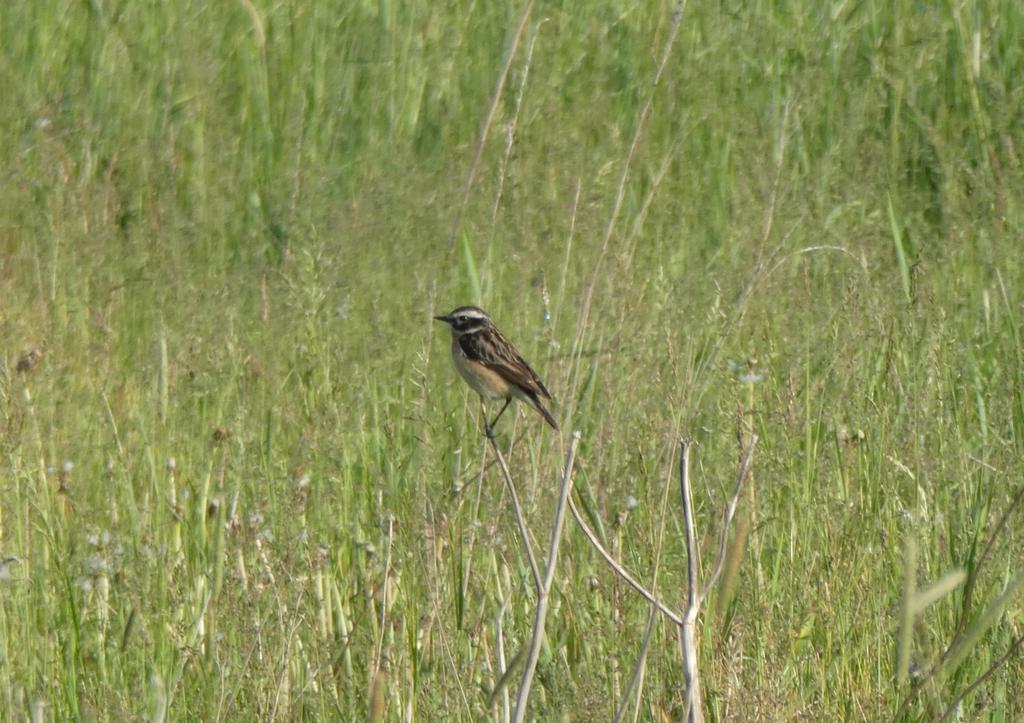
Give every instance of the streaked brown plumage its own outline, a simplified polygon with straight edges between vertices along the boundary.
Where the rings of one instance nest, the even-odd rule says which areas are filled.
[[[483,398],[507,400],[490,426],[495,423],[513,398],[520,399],[540,413],[551,427],[558,431],[559,426],[540,400],[552,397],[539,377],[513,346],[498,330],[486,313],[477,307],[465,306],[456,309],[449,314],[433,317],[449,325],[452,337],[452,356],[455,367],[470,386]]]

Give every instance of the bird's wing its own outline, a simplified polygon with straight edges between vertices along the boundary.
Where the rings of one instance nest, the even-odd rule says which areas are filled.
[[[510,345],[502,343],[495,344],[478,334],[466,334],[459,337],[459,344],[467,357],[480,363],[499,374],[507,381],[527,391],[538,394],[550,400],[551,395],[537,374],[522,357]]]

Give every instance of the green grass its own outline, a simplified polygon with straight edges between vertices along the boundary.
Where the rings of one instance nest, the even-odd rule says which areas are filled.
[[[728,602],[711,601],[701,632],[705,703],[710,720],[934,720],[1021,635],[1021,510],[1013,510],[986,558],[981,554],[1020,486],[1024,448],[1023,254],[1024,10],[1017,1],[689,3],[635,151],[605,255],[600,254],[628,152],[673,20],[669,3],[537,3],[525,25],[465,209],[461,201],[484,119],[522,8],[499,4],[238,2],[226,3],[34,0],[0,7],[0,558],[18,557],[0,573],[0,712],[46,719],[477,719],[490,716],[500,607],[509,660],[528,644],[534,604],[528,569],[498,469],[486,469],[476,400],[450,369],[447,332],[429,317],[478,298],[548,382],[567,428],[583,432],[575,487],[615,555],[645,583],[654,579],[666,485],[672,485],[657,578],[660,595],[678,610],[685,599],[686,560],[675,474],[679,434],[695,435],[695,501],[708,566],[737,464],[739,419],[759,435],[745,549]],[[610,719],[638,656],[648,611],[568,523],[530,711],[538,719]],[[566,442],[522,409],[499,428],[505,441],[522,434],[509,459],[536,539],[547,539]],[[679,718],[681,666],[675,631],[659,620],[650,643],[639,719]],[[1019,650],[961,701],[962,718],[1002,721],[1024,716],[1024,668]],[[923,608],[915,594],[959,569],[973,579]],[[951,643],[962,617],[966,641],[919,693],[910,688]],[[15,371],[20,355],[39,346],[45,356],[29,373]],[[592,288],[589,318],[578,336],[579,315]]]

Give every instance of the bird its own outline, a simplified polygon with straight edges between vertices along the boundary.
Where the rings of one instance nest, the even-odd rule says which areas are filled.
[[[476,306],[461,306],[445,315],[435,316],[434,319],[447,323],[452,336],[451,353],[454,366],[466,382],[480,395],[482,404],[485,399],[504,399],[505,403],[492,422],[488,423],[485,415],[484,422],[488,435],[492,433],[493,427],[513,399],[519,399],[537,411],[554,430],[559,431],[559,426],[542,401],[551,399],[551,395],[537,374],[498,329],[486,312]]]

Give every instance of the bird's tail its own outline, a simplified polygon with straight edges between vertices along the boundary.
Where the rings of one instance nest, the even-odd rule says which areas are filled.
[[[536,396],[534,395],[530,400],[532,406],[543,416],[545,420],[554,430],[559,431],[559,426],[553,417]]]

